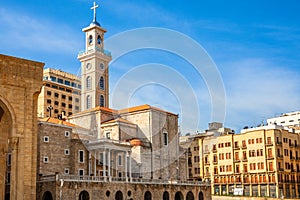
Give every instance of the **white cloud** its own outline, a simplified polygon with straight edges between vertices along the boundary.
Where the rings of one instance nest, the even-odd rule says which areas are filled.
[[[0,24],[1,29],[0,36],[1,40],[0,41],[1,46],[8,46],[11,48],[25,51],[29,50],[38,51],[52,52],[72,53],[78,50],[80,46],[79,42],[80,40],[74,36],[72,29],[66,25],[53,22],[26,14],[16,13],[10,10],[0,9]]]
[[[276,113],[281,112],[286,112],[294,110],[299,110],[300,106],[299,104],[300,100],[299,89],[300,78],[298,74],[293,71],[282,66],[278,66],[271,62],[264,59],[243,59],[245,60],[236,61],[231,63],[227,63],[226,68],[227,72],[224,78],[224,81],[227,93],[227,123],[240,126],[234,128],[240,128],[244,125],[256,126],[264,119],[271,117]]]

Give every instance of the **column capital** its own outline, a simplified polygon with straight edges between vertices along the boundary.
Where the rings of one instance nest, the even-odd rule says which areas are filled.
[[[9,139],[9,143],[12,149],[13,150],[17,150],[18,148],[19,141],[19,137],[11,137],[13,138]]]

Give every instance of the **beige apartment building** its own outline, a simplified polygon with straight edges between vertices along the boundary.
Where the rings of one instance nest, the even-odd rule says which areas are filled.
[[[80,78],[72,74],[59,70],[49,68],[44,70],[43,75],[43,86],[38,98],[38,117],[58,117],[62,115],[66,115],[67,116],[71,115],[80,111],[80,105],[81,99],[80,101],[81,89],[81,82]]]
[[[300,197],[300,147],[299,134],[295,132],[295,129],[276,125],[269,125],[260,127],[242,130],[240,134],[226,133],[219,135],[199,135],[193,138],[194,142],[190,148],[198,151],[199,160],[198,167],[201,169],[192,171],[194,177],[211,182],[212,190],[212,194],[217,195],[238,195],[282,198],[293,198]],[[197,157],[193,157],[191,161],[197,161]],[[198,142],[199,147],[193,146]],[[194,162],[193,166],[198,165]]]

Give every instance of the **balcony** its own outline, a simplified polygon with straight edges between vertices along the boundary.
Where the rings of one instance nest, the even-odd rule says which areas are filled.
[[[236,162],[240,162],[241,160],[237,158],[238,159],[234,159],[235,164]]]
[[[282,141],[278,141],[277,140],[276,145],[282,145]]]
[[[285,170],[283,168],[279,168],[278,170],[283,172]]]
[[[234,148],[234,150],[239,150],[240,149],[239,145],[235,145]]]
[[[83,50],[78,53],[78,57],[87,55],[91,53],[99,52],[107,56],[111,57],[111,52],[107,51],[107,50],[96,47],[95,49],[85,50]]]
[[[272,142],[268,142],[267,141],[266,146],[273,146],[273,143]]]
[[[290,160],[295,160],[295,157],[294,156],[290,156]]]
[[[248,161],[247,157],[245,157],[241,160],[244,162],[247,162]]]
[[[240,148],[245,149],[248,147],[246,145],[241,145],[243,146]]]
[[[213,165],[217,165],[218,163],[218,161],[213,161]]]
[[[274,159],[274,156],[272,155],[268,155],[270,156],[267,156],[268,161],[269,160]]]
[[[277,155],[277,159],[283,159],[283,155]]]
[[[212,150],[213,153],[216,153],[217,151],[216,147],[215,149],[214,147]]]
[[[206,150],[202,153],[207,154],[211,153],[209,152],[211,151]]]
[[[290,142],[289,147],[294,148],[295,146],[295,145],[291,143]]]

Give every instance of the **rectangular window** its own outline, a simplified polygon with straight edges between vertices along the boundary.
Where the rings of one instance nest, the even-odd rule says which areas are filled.
[[[58,95],[60,94],[56,93],[53,95],[57,98],[60,96]]]
[[[118,165],[121,166],[122,164],[122,156],[120,155],[118,155]]]
[[[50,96],[51,96],[51,91],[47,91],[47,95]]]
[[[66,95],[62,95],[62,99],[66,99]]]
[[[49,142],[49,137],[48,136],[44,136],[43,139],[44,142],[47,143]]]
[[[84,174],[84,170],[83,169],[79,169],[78,172],[79,176],[83,176]]]
[[[66,85],[70,86],[70,81],[65,80],[65,85]]]
[[[168,133],[164,132],[163,134],[164,138],[164,145],[167,146],[168,144]]]
[[[50,80],[54,82],[56,82],[56,77],[52,76],[50,76]]]
[[[7,156],[7,166],[11,166],[11,153],[8,153]]]
[[[68,97],[69,101],[72,101],[73,100],[72,96],[70,96]]]
[[[83,163],[84,161],[84,151],[83,150],[79,150],[78,154],[79,152],[78,158],[80,163]]]
[[[271,137],[267,137],[267,144],[272,144]]]
[[[51,104],[51,100],[49,99],[47,99],[47,104]]]
[[[107,139],[111,139],[111,137],[110,132],[106,132],[106,137]]]
[[[63,79],[58,78],[57,81],[59,83],[63,84]]]

